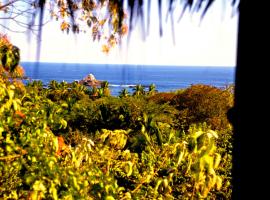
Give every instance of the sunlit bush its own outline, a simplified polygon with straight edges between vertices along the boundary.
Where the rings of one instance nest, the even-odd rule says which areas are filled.
[[[180,126],[184,127],[184,129],[188,129],[188,126],[193,123],[201,123],[205,122],[210,125],[212,129],[219,130],[228,128],[229,124],[227,117],[227,113],[228,109],[232,107],[233,101],[233,97],[231,92],[227,89],[220,89],[216,87],[207,85],[193,85],[188,88],[181,93],[176,95],[172,103],[180,112],[179,118],[179,122]]]
[[[137,122],[138,129],[130,130],[117,130],[99,129],[91,139],[85,134],[74,131],[72,137],[72,129],[64,133],[67,128],[75,125],[69,125],[67,115],[74,113],[74,108],[78,109],[76,113],[79,117],[82,107],[81,100],[74,104],[70,112],[65,109],[67,105],[62,102],[54,102],[44,96],[38,96],[38,91],[22,95],[15,90],[15,86],[8,82],[2,82],[1,87],[1,127],[1,153],[0,157],[1,175],[1,193],[3,198],[56,199],[72,198],[95,199],[107,199],[132,198],[147,199],[164,198],[183,198],[227,197],[231,190],[229,174],[224,168],[219,168],[219,165],[226,166],[229,158],[225,150],[219,150],[217,145],[218,135],[206,127],[193,127],[184,135],[179,134],[172,125],[163,120],[162,113],[167,109],[154,112],[156,104],[148,104],[154,107],[146,109],[145,105],[136,111],[130,110],[131,114],[139,111]],[[108,105],[112,98],[107,98],[94,101],[89,100],[83,107],[92,115],[100,109],[99,105]],[[111,114],[119,115],[114,112],[123,105],[117,98],[117,104],[113,103],[109,109]],[[54,136],[53,129],[59,134],[63,131],[65,140],[60,136]],[[150,115],[151,111],[159,115]],[[71,138],[74,138],[72,146],[67,145],[72,143]],[[103,118],[96,118],[97,122]],[[94,122],[89,120],[89,125]],[[223,149],[229,148],[223,145]]]
[[[176,94],[171,92],[166,93],[164,92],[160,93],[157,93],[153,95],[148,99],[152,101],[153,101],[159,104],[171,103],[171,102],[174,98]]]

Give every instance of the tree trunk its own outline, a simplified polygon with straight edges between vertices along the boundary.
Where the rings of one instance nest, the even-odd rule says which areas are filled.
[[[253,1],[242,0],[240,3],[239,17],[238,36],[237,61],[235,83],[235,104],[233,109],[228,112],[228,117],[233,124],[234,129],[233,160],[233,199],[266,199],[259,196],[269,196],[270,189],[265,188],[269,185],[266,175],[268,175],[270,169],[268,164],[269,160],[269,150],[270,144],[266,137],[270,132],[268,126],[270,122],[269,112],[268,112],[270,101],[268,103],[266,95],[270,90],[266,83],[268,72],[266,59],[269,60],[270,56],[262,55],[267,52],[266,37],[262,31],[266,31],[265,27],[267,23],[262,23],[266,18],[262,17],[266,6],[261,3]]]

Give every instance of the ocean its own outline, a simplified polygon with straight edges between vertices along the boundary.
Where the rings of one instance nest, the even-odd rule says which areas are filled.
[[[183,66],[173,66],[127,65],[99,64],[76,64],[70,63],[66,64],[56,63],[23,62],[20,64],[24,67],[26,75],[31,80],[41,80],[45,86],[52,80],[71,82],[81,80],[89,74],[93,74],[97,80],[104,80],[108,81],[111,92],[112,95],[117,96],[122,89],[127,88],[131,93],[134,86],[141,83],[143,86],[147,87],[152,83],[156,85],[156,89],[160,92],[174,91],[178,89],[186,88],[193,84],[205,84],[219,87],[223,87],[234,83],[235,67],[215,67]]]

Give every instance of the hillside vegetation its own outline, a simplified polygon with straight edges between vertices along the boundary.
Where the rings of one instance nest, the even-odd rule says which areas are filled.
[[[0,199],[104,199],[108,200],[121,199],[230,199],[232,190],[231,177],[232,128],[226,117],[226,113],[233,103],[232,87],[227,87],[222,89],[207,85],[193,85],[175,92],[161,93],[157,92],[154,85],[150,86],[147,91],[139,84],[130,95],[125,89],[116,97],[111,96],[107,83],[103,83],[102,87],[90,89],[75,82],[71,83],[51,81],[48,87],[44,89],[42,81],[32,81],[26,85],[22,83],[23,69],[19,64],[19,54],[5,37],[0,38],[0,57],[1,61],[0,72]]]

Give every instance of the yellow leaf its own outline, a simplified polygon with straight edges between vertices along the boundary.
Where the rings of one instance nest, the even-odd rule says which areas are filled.
[[[100,26],[103,26],[105,24],[106,20],[107,19],[102,19],[104,20],[99,21]]]
[[[128,26],[127,25],[123,25],[121,28],[121,34],[123,35],[127,34],[128,30]]]
[[[222,181],[221,177],[218,176],[216,182],[216,189],[219,190],[221,189],[222,185]]]
[[[110,49],[107,45],[102,45],[102,52],[107,53],[109,53]]]
[[[64,21],[62,22],[60,27],[62,31],[67,30],[65,29],[69,29],[70,25],[66,22]]]
[[[106,195],[105,200],[114,200],[115,198],[111,196],[107,196]]]

